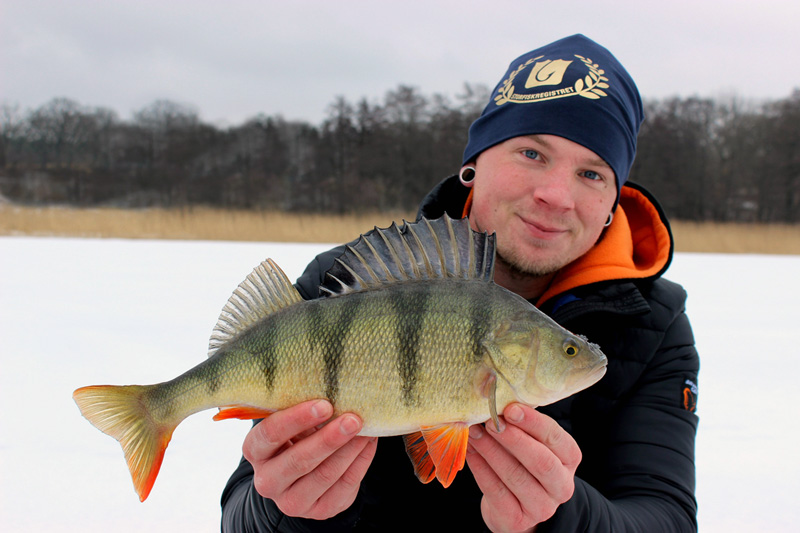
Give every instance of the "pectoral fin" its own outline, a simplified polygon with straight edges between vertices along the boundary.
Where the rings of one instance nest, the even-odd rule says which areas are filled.
[[[497,412],[496,397],[497,383],[497,378],[495,374],[492,374],[489,379],[487,384],[489,388],[488,400],[490,413],[492,419],[495,425],[498,432],[500,432],[500,427],[499,420]]]
[[[492,420],[499,432],[499,420],[497,412],[496,392],[497,390],[497,374],[491,360],[487,355],[485,359],[486,364],[482,366],[476,375],[475,380],[477,391],[481,396],[487,398],[490,415]]]

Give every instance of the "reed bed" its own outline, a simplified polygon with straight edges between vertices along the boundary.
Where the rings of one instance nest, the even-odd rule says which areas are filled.
[[[711,222],[703,223],[680,221],[671,223],[677,251],[688,252],[723,253],[778,254],[800,255],[800,225],[776,224],[717,223]]]
[[[388,227],[394,221],[413,220],[413,213],[380,213],[353,215],[306,214],[262,211],[227,210],[207,208],[165,209],[126,209],[106,208],[78,209],[62,207],[39,208],[15,206],[0,207],[0,235],[50,236],[67,237],[202,240],[241,241],[339,243],[349,241],[375,226]]]
[[[374,213],[354,215],[333,215],[251,211],[234,211],[206,208],[166,209],[117,209],[113,208],[81,209],[62,207],[35,208],[5,204],[0,207],[0,235],[111,238],[298,242],[339,243],[349,241],[375,226],[386,227],[393,221],[412,220],[415,213]],[[800,254],[800,226],[772,224],[704,223],[673,221],[672,226],[678,252]]]

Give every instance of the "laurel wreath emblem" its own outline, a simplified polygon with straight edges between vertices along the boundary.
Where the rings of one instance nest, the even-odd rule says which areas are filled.
[[[605,72],[599,68],[599,65],[595,64],[589,59],[576,54],[575,57],[577,57],[589,68],[589,74],[583,79],[578,79],[574,86],[576,93],[584,97],[592,99],[597,99],[608,95],[602,89],[610,88],[607,82],[608,78],[603,75]]]
[[[544,56],[539,56],[528,60],[523,64],[522,64],[514,71],[509,76],[509,78],[503,81],[503,85],[499,90],[500,94],[494,98],[498,106],[510,101],[514,93],[515,89],[513,83],[516,76],[523,70],[535,61]]]
[[[604,76],[605,71],[599,68],[591,59],[575,54],[587,68],[589,72],[584,78],[579,78],[573,86],[574,92],[550,96],[532,100],[514,99],[515,89],[513,82],[517,75],[531,64],[545,56],[539,56],[528,60],[511,73],[498,90],[499,94],[494,99],[498,106],[508,102],[517,103],[528,103],[549,100],[578,95],[590,99],[598,99],[608,95],[603,89],[609,89],[608,78]]]

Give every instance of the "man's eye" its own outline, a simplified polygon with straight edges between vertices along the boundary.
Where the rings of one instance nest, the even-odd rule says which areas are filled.
[[[586,171],[583,173],[584,177],[585,177],[591,180],[600,180],[603,178],[597,172],[591,171]]]
[[[523,152],[523,154],[527,157],[531,159],[538,159],[540,156],[538,152],[534,150],[528,149]]]

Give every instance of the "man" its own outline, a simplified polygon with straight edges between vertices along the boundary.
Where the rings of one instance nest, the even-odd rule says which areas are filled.
[[[362,421],[349,412],[331,421],[332,406],[326,401],[310,401],[277,413],[253,427],[243,444],[244,458],[222,495],[224,531],[303,531],[382,530],[409,527],[424,531],[441,527],[461,531],[689,531],[697,529],[694,484],[695,395],[699,363],[689,323],[684,313],[684,289],[661,278],[672,257],[670,229],[657,203],[643,189],[626,183],[643,114],[639,93],[629,75],[608,51],[579,34],[538,49],[513,61],[480,118],[472,126],[461,173],[442,182],[422,201],[419,216],[469,216],[473,229],[497,233],[496,282],[530,300],[565,327],[599,344],[609,359],[608,372],[599,383],[558,403],[536,409],[513,403],[503,413],[500,432],[490,423],[471,427],[466,468],[448,488],[417,482],[399,436],[378,439],[357,436]],[[319,256],[296,283],[302,295],[310,299],[340,248]]]

